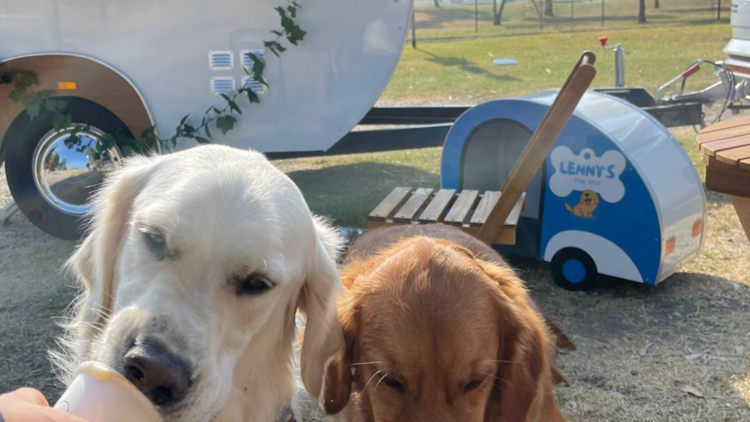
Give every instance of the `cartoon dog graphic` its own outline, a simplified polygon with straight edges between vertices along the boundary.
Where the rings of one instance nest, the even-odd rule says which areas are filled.
[[[573,207],[566,203],[565,206],[566,210],[577,217],[589,219],[594,218],[594,212],[597,208],[599,204],[599,197],[597,193],[590,190],[586,190],[581,193],[578,204]]]

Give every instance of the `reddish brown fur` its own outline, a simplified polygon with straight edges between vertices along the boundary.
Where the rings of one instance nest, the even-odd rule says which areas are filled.
[[[335,358],[327,369],[324,390],[324,406],[328,414],[342,413],[348,421],[410,421],[565,422],[552,394],[551,343],[545,323],[528,296],[521,282],[493,251],[462,232],[441,226],[420,226],[420,230],[399,228],[376,230],[365,235],[353,245],[342,278],[348,292],[338,307],[346,339],[346,351]],[[481,381],[478,387],[466,391],[465,386]],[[393,384],[394,379],[403,385],[403,391]],[[448,240],[460,241],[465,247]]]

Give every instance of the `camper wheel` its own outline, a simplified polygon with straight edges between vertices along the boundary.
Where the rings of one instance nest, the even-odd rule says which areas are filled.
[[[566,248],[557,252],[554,256],[551,262],[551,270],[553,278],[560,287],[570,290],[579,291],[591,290],[596,286],[598,275],[597,267],[593,259],[585,251],[575,248]]]
[[[106,173],[120,164],[121,158],[118,150],[114,148],[107,151],[107,157],[96,160],[92,153],[92,147],[107,133],[114,134],[119,132],[127,136],[132,136],[123,123],[107,109],[91,101],[79,98],[65,97],[68,104],[67,112],[72,116],[72,124],[68,130],[54,131],[52,122],[53,114],[45,110],[32,121],[25,111],[16,118],[6,134],[4,143],[6,151],[6,177],[12,195],[18,206],[34,225],[51,235],[65,239],[76,239],[82,235],[82,220],[89,210],[89,199],[94,190],[100,185]],[[78,135],[83,144],[70,148],[66,143],[76,126],[85,128]]]

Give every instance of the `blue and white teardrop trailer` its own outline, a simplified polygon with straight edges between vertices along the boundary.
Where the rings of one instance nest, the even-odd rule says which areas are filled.
[[[593,288],[600,274],[652,285],[659,283],[697,254],[702,244],[705,215],[705,198],[702,182],[687,154],[667,129],[647,113],[620,99],[600,93],[588,92],[584,96],[570,121],[550,151],[544,164],[527,188],[525,208],[518,223],[517,242],[514,246],[496,246],[500,252],[535,258],[551,263],[552,275],[557,283],[569,289],[580,290]],[[471,189],[482,191],[499,189],[557,94],[555,90],[524,97],[496,100],[471,108],[456,121],[445,141],[441,169],[442,188],[462,190]]]

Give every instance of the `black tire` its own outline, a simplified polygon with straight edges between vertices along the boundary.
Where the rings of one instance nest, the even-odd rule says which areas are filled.
[[[558,286],[568,290],[577,291],[584,291],[593,289],[597,286],[598,276],[598,272],[596,264],[592,258],[584,251],[576,248],[565,248],[556,253],[551,262],[551,270],[552,276]]]
[[[50,235],[67,240],[75,240],[81,237],[83,219],[79,216],[73,216],[60,211],[48,203],[40,193],[34,181],[33,170],[33,161],[35,149],[42,139],[53,127],[53,114],[44,109],[39,116],[31,120],[25,111],[14,120],[4,139],[6,179],[12,195],[19,208],[34,225]],[[71,114],[73,123],[88,124],[104,132],[113,134],[119,132],[127,136],[133,136],[123,122],[107,109],[91,101],[74,97],[59,97],[68,103],[67,112]]]

